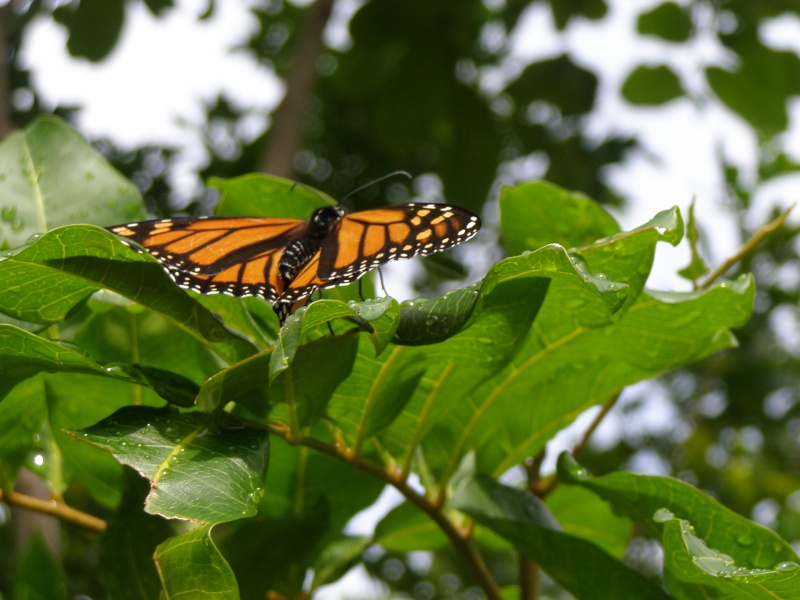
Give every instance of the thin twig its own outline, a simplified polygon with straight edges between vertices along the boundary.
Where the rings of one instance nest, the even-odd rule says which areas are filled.
[[[590,425],[584,432],[580,440],[573,449],[572,452],[573,457],[577,459],[587,445],[591,437],[601,423],[616,404],[619,399],[621,392],[618,392],[605,404]]]
[[[723,275],[734,265],[750,252],[760,243],[782,225],[797,204],[793,204],[778,217],[764,226],[744,244],[743,244],[739,250],[727,259],[709,275],[707,279],[700,285],[700,289],[707,289],[719,278]]]
[[[0,490],[0,501],[4,502],[9,505],[27,509],[53,516],[61,520],[95,532],[102,533],[107,528],[107,523],[103,520],[76,509],[64,503],[53,500],[44,500],[16,492],[4,492]]]
[[[289,429],[283,425],[268,425],[269,431],[283,438],[289,443],[301,445],[344,461],[356,468],[394,487],[411,503],[428,515],[448,537],[454,548],[465,562],[475,577],[477,583],[483,590],[489,600],[501,600],[501,593],[486,564],[471,540],[471,530],[462,529],[452,522],[437,504],[415,490],[409,485],[401,471],[394,469],[388,470],[341,445],[332,445],[313,438],[301,435],[288,439]]]

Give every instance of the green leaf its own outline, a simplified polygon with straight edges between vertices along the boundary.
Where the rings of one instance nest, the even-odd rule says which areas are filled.
[[[232,570],[210,537],[212,525],[205,525],[166,541],[158,546],[154,558],[162,584],[163,592],[166,598],[190,597],[199,599],[212,598],[216,600],[238,600],[240,596],[237,582]]]
[[[628,302],[632,302],[638,295],[646,282],[653,264],[657,242],[661,241],[676,245],[681,241],[683,234],[683,222],[677,208],[660,212],[649,222],[631,231],[621,233],[615,220],[593,200],[581,194],[570,192],[544,182],[535,182],[512,187],[503,188],[500,201],[502,234],[505,245],[511,253],[522,253],[554,241],[572,250],[572,257],[584,260],[591,273],[606,275],[612,281],[629,284]]]
[[[753,568],[747,564],[737,563],[732,557],[707,545],[705,540],[695,534],[695,528],[686,520],[677,518],[664,508],[655,516],[663,525],[662,543],[664,548],[664,576],[669,588],[677,597],[703,599],[707,598],[752,599],[773,600],[777,598],[795,598],[800,588],[800,563],[785,561],[777,564],[770,568]]]
[[[149,487],[146,481],[130,469],[124,469],[124,491],[121,504],[111,519],[101,541],[99,564],[100,577],[105,586],[105,590],[111,597],[126,600],[148,600],[158,597],[161,585],[153,560],[153,555],[157,546],[171,535],[170,523],[161,517],[147,514],[142,509]]]
[[[631,104],[635,105],[654,106],[662,105],[683,96],[684,92],[679,78],[669,67],[662,65],[653,67],[649,66],[639,65],[630,73],[622,86],[621,92],[623,97]]]
[[[777,51],[766,47],[755,37],[743,36],[733,48],[740,58],[738,70],[731,71],[715,66],[706,68],[706,76],[711,87],[725,105],[743,118],[762,134],[769,135],[784,131],[788,125],[787,103],[791,97],[800,94],[800,59],[794,51]]]
[[[105,225],[141,219],[145,214],[138,189],[111,167],[81,135],[61,119],[51,116],[40,118],[24,130],[16,131],[0,142],[0,195],[3,199],[2,214],[0,220],[0,250],[20,246],[32,235],[42,233],[55,227],[78,222]]]
[[[656,537],[661,537],[665,522],[653,518],[659,510],[665,509],[677,517],[691,522],[697,533],[709,546],[729,555],[739,563],[755,568],[770,569],[783,561],[798,562],[798,558],[790,545],[774,532],[731,511],[694,487],[675,479],[665,477],[637,475],[623,472],[613,473],[600,477],[590,477],[567,453],[563,453],[558,460],[558,478],[566,483],[580,485],[592,491],[610,503],[617,514],[624,515],[643,526]]]
[[[557,522],[541,501],[531,494],[502,485],[485,476],[480,475],[465,481],[458,489],[452,501],[453,506],[473,517],[477,522],[488,527],[511,542],[523,553],[538,564],[560,585],[579,599],[667,598],[658,585],[649,581],[636,572],[626,567],[590,542],[561,531]]]
[[[547,182],[532,182],[516,186],[502,188],[500,201],[503,244],[509,254],[513,255],[536,249],[547,244],[556,243],[568,248],[587,246],[602,238],[611,236],[619,232],[619,225],[598,203],[582,194],[568,191]]]
[[[13,598],[20,600],[58,600],[67,598],[67,578],[63,567],[43,541],[40,532],[34,531],[17,568],[16,579]]]
[[[128,405],[94,426],[69,433],[77,438],[108,451],[122,464],[130,465],[152,482],[145,508],[150,513],[214,524],[254,515],[263,490],[269,455],[269,440],[265,431],[231,424],[209,422],[209,416],[201,413],[178,413],[173,410]]]
[[[47,233],[30,246],[0,262],[0,312],[31,322],[54,323],[63,320],[72,309],[100,287],[114,291],[167,317],[189,334],[215,352],[230,360],[240,359],[252,353],[252,346],[223,327],[215,317],[188,294],[175,285],[153,257],[136,253],[109,233],[92,226],[66,226]]]
[[[688,41],[692,33],[693,23],[688,10],[673,2],[665,2],[647,12],[640,14],[637,23],[637,29],[640,34],[656,36],[666,41],[679,43]]]
[[[221,191],[222,197],[216,207],[215,214],[222,216],[267,216],[271,217],[307,219],[315,209],[323,206],[327,203],[333,205],[337,202],[325,194],[284,178],[263,174],[250,174],[227,180],[214,177],[208,180],[209,185]]]
[[[689,216],[687,226],[687,239],[690,246],[691,255],[690,264],[677,272],[680,276],[694,283],[701,277],[709,271],[708,267],[700,255],[698,249],[698,239],[699,239],[696,221],[694,215],[695,201],[693,200],[690,205],[689,210]]]

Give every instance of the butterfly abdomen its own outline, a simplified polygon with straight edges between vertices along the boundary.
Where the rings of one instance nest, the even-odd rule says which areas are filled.
[[[308,227],[305,235],[289,243],[281,254],[279,264],[279,272],[286,287],[295,279],[297,274],[309,261],[319,249],[323,240],[332,233],[344,215],[343,210],[338,206],[327,206],[315,210],[307,221]]]

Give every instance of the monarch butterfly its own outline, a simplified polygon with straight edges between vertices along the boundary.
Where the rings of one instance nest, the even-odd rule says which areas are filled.
[[[239,297],[259,296],[270,302],[282,323],[295,303],[309,296],[313,291],[348,284],[358,279],[370,270],[390,261],[439,252],[471,239],[480,227],[480,218],[467,210],[448,205],[411,203],[346,214],[341,206],[326,206],[315,210],[308,220],[277,218],[237,217],[183,217],[126,224],[106,228],[111,232],[134,241],[159,261],[178,286],[206,294],[223,293]]]

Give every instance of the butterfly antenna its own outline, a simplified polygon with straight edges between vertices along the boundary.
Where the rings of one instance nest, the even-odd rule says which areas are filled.
[[[346,200],[350,197],[359,192],[365,189],[383,181],[398,175],[402,175],[409,179],[409,180],[413,179],[412,175],[407,172],[402,170],[398,170],[371,181],[351,191],[345,196],[342,198],[342,202]]]
[[[330,205],[336,205],[335,200],[332,204],[324,195],[314,188],[310,187],[299,181],[294,181],[290,189],[290,192],[294,190],[295,187],[299,187],[320,197],[325,203]]]

